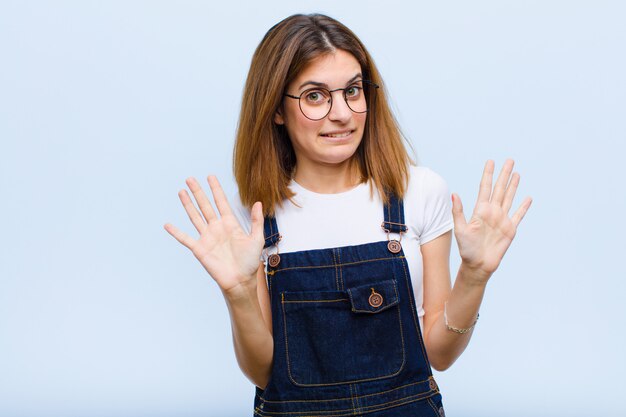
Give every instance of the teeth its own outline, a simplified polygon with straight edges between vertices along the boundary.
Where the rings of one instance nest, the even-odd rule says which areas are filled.
[[[323,136],[335,138],[339,138],[346,137],[352,133],[353,132],[349,131],[347,132],[336,134],[324,134]]]

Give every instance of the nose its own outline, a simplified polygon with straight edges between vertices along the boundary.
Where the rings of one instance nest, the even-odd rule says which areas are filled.
[[[352,116],[352,110],[348,106],[346,101],[342,90],[332,92],[332,105],[330,111],[328,115],[329,120],[341,122],[347,122]]]

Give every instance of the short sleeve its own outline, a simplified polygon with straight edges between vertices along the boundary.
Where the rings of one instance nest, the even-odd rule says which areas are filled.
[[[419,237],[420,244],[424,244],[453,229],[453,222],[451,208],[451,199],[447,184],[443,178],[432,170],[422,167],[417,167],[414,171],[414,176],[411,181],[410,187],[416,187],[415,193],[417,200],[416,204],[419,208],[417,215],[417,228],[416,233]]]

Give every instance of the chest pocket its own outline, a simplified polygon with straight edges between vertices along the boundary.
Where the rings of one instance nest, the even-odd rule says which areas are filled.
[[[385,280],[350,288],[344,291],[286,292],[281,293],[281,300],[285,333],[285,352],[289,377],[294,384],[301,386],[316,386],[348,383],[392,377],[400,372],[405,362],[405,350],[396,280]]]

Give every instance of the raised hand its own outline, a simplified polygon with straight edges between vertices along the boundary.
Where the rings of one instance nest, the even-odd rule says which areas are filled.
[[[452,209],[455,228],[455,235],[459,249],[460,255],[465,266],[476,272],[479,281],[486,282],[497,268],[515,236],[517,228],[530,206],[532,201],[530,197],[525,198],[513,215],[509,217],[509,213],[520,179],[519,173],[512,173],[514,162],[509,159],[505,163],[492,190],[492,181],[494,169],[494,162],[490,160],[485,165],[476,204],[470,220],[466,221],[461,200],[457,194],[452,194],[453,205]]]
[[[250,235],[244,231],[233,214],[226,197],[216,177],[209,175],[208,180],[215,203],[220,216],[217,215],[211,203],[197,181],[193,178],[189,178],[186,182],[200,209],[199,213],[186,190],[181,190],[178,195],[192,223],[200,235],[196,240],[169,223],[164,226],[165,230],[183,245],[190,249],[225,294],[235,291],[239,288],[256,285],[256,272],[259,267],[259,261],[264,242],[263,231],[263,215],[260,201],[254,204],[251,211],[252,225]]]

